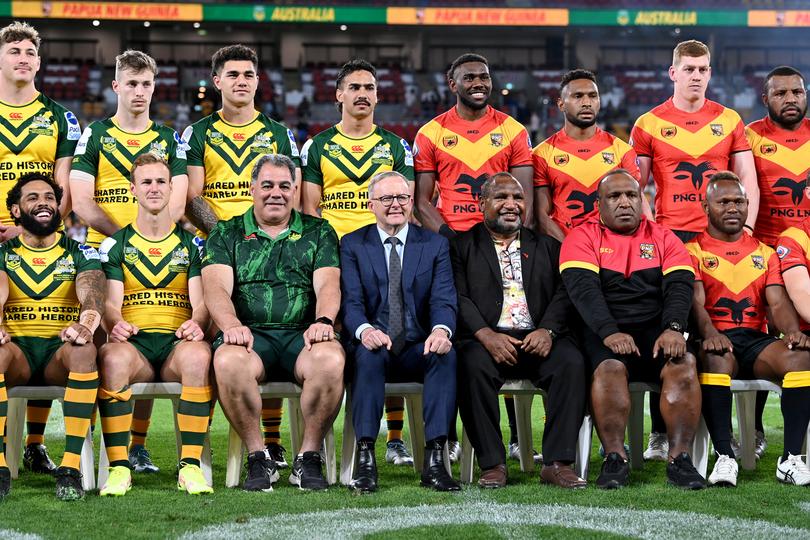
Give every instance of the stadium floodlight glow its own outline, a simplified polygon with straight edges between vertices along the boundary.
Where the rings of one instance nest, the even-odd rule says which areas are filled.
[[[198,90],[200,93],[204,93],[206,91],[206,87],[203,85],[201,85],[198,89]]]
[[[512,90],[513,88],[513,83],[509,82],[510,83],[506,83],[505,87],[507,88],[505,89]]]
[[[205,80],[200,80],[199,82],[199,86],[205,88],[207,84],[207,81]]]
[[[506,88],[504,88],[501,92],[503,96],[507,96],[509,94],[509,90]]]
[[[92,26],[96,27],[100,26],[100,21],[96,19],[92,21]]]
[[[144,21],[143,24],[143,26],[147,28],[151,26],[151,25],[150,21]]]
[[[194,22],[193,24],[193,28],[195,29],[199,29],[201,27],[201,23],[199,22]]]
[[[201,91],[198,95],[198,99],[203,99],[205,96],[206,95],[202,92]]]
[[[348,27],[344,24],[343,24],[338,28],[342,31],[346,31]]]

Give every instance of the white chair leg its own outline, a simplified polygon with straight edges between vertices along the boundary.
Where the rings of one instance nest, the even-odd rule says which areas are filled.
[[[585,415],[579,431],[577,442],[576,455],[574,466],[574,470],[579,477],[587,480],[588,476],[593,427],[592,418],[590,415]]]
[[[179,399],[172,399],[173,417],[174,424],[175,428],[177,461],[178,465],[182,456],[182,440],[181,435],[180,428],[177,415],[179,407]]]
[[[644,411],[644,398],[645,392],[630,392],[631,405],[627,428],[630,450],[630,460],[632,469],[638,470],[643,468],[643,433]]]
[[[805,463],[810,463],[810,424],[809,422],[808,426],[805,439]]]
[[[409,422],[409,427],[413,450],[413,464],[414,470],[418,473],[422,472],[424,457],[425,442],[423,412],[423,402],[421,394],[412,394],[405,397],[405,404]]]
[[[8,409],[7,413],[5,450],[7,463],[12,478],[16,479],[18,476],[23,443],[23,432],[24,428],[27,399],[23,398],[12,398],[8,400]]]
[[[753,470],[756,466],[756,459],[754,451],[755,441],[755,409],[756,391],[746,391],[735,394],[738,418],[738,425],[740,433],[741,465],[744,470]]]
[[[326,455],[324,457],[326,468],[326,474],[327,480],[330,485],[334,485],[337,481],[337,472],[334,427],[330,426],[324,438],[324,443]]]
[[[287,398],[289,418],[291,436],[290,441],[293,462],[299,452],[303,439],[303,433],[304,427],[301,421],[300,404],[300,399],[294,398]]]
[[[340,481],[342,485],[349,485],[352,479],[356,456],[356,437],[353,425],[353,420],[351,398],[351,391],[347,386],[344,411],[343,442],[342,447]]]
[[[709,454],[709,446],[710,438],[707,426],[705,420],[701,414],[693,443],[692,452],[693,463],[698,472],[705,478],[707,477]]]
[[[461,455],[459,460],[460,470],[460,482],[467,484],[471,484],[473,479],[474,459],[474,450],[465,429],[462,430],[461,451]]]
[[[99,462],[98,467],[98,479],[97,483],[100,489],[105,485],[109,474],[109,463],[103,432],[102,432],[100,436]],[[99,430],[101,427],[101,423],[99,420]]]
[[[244,449],[242,441],[236,430],[230,425],[229,430],[228,450],[226,472],[226,487],[234,487],[238,485],[240,481]]]
[[[533,448],[531,416],[532,395],[514,395],[515,412],[518,435],[518,442],[520,453],[519,457],[520,461],[521,471],[526,472],[530,472],[534,471]]]
[[[200,467],[207,484],[211,487],[213,487],[212,458],[210,435],[210,431],[207,431],[204,439],[202,452],[200,462]]]
[[[80,456],[80,466],[82,474],[82,483],[85,491],[91,491],[96,489],[96,482],[94,462],[94,453],[92,432],[89,428],[85,438]]]

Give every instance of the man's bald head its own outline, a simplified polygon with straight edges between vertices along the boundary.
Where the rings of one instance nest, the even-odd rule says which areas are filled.
[[[629,170],[621,168],[610,171],[604,175],[603,175],[598,184],[598,193],[601,198],[604,192],[607,188],[606,184],[614,178],[619,178],[626,177],[633,181],[640,191],[640,185],[637,180]]]

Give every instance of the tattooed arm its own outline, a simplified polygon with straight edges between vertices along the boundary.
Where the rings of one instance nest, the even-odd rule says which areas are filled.
[[[187,198],[186,217],[204,233],[209,234],[216,224],[218,219],[209,204],[203,199],[202,194],[204,185],[205,175],[204,168],[199,166],[188,166],[187,170],[188,176],[188,185]]]
[[[68,326],[60,332],[60,337],[63,341],[72,343],[76,345],[84,345],[93,341],[93,335],[101,322],[104,309],[106,282],[103,270],[86,270],[78,274],[76,278],[76,292],[81,308],[79,321]]]

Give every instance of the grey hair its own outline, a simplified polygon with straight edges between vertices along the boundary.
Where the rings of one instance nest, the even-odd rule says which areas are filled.
[[[293,184],[295,181],[295,171],[296,167],[294,162],[288,157],[282,154],[265,154],[258,159],[253,168],[251,174],[251,184],[256,181],[261,170],[264,166],[269,164],[275,167],[286,168],[289,170]]]
[[[503,172],[499,172],[492,175],[485,181],[481,187],[480,196],[482,198],[488,198],[490,194],[493,185],[494,185],[498,178],[507,178],[512,180],[518,184],[522,190],[522,186],[520,183],[511,173],[505,171]]]
[[[385,171],[379,173],[372,177],[370,181],[368,186],[368,190],[369,198],[372,198],[373,194],[373,190],[376,185],[381,181],[389,177],[397,177],[401,179],[410,190],[409,180],[405,176],[400,173],[396,171]]]

